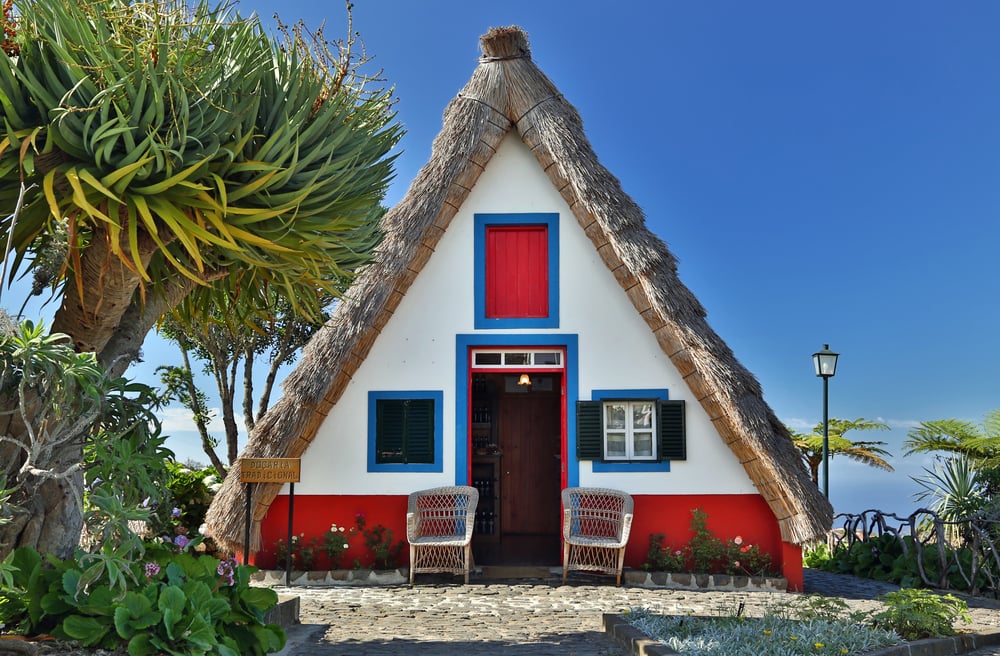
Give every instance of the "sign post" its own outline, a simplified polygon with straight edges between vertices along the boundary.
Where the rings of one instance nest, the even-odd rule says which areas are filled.
[[[292,550],[294,495],[294,484],[300,480],[300,458],[240,458],[241,482],[246,484],[246,506],[244,542],[244,565],[248,564],[252,507],[252,488],[255,483],[289,483],[288,531],[286,545],[285,574],[286,586],[290,586]]]

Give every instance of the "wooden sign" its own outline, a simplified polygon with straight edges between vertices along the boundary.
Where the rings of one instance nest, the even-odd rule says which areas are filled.
[[[300,458],[240,458],[240,482],[245,483],[294,483],[300,481]]]

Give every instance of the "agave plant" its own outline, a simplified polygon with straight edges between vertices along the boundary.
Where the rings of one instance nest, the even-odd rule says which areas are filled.
[[[978,472],[967,457],[961,456],[954,456],[937,459],[932,468],[924,468],[925,475],[921,477],[911,477],[923,490],[914,495],[915,500],[928,502],[931,509],[947,522],[956,522],[966,519],[983,509],[987,502],[983,494],[982,483]]]

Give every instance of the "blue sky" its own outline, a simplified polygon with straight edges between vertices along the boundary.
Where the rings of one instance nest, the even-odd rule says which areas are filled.
[[[841,2],[705,1],[619,2],[508,2],[355,0],[353,24],[398,97],[399,119],[407,130],[387,203],[397,202],[428,155],[444,109],[471,75],[479,55],[478,37],[492,26],[518,24],[528,31],[534,60],[582,114],[585,130],[599,157],[646,212],[648,223],[680,260],[680,276],[707,308],[709,322],[759,380],[780,420],[803,431],[822,419],[822,384],[812,371],[811,354],[827,343],[842,354],[837,375],[830,383],[830,413],[833,417],[879,419],[894,427],[889,433],[853,434],[854,439],[884,439],[892,453],[893,475],[835,458],[831,464],[831,497],[837,512],[877,508],[905,515],[915,509],[911,476],[930,464],[928,458],[902,457],[901,442],[915,422],[950,417],[980,421],[989,409],[1000,407],[1000,273],[996,258],[1000,235],[1000,48],[1000,4],[993,2]],[[256,10],[268,24],[277,8],[286,24],[302,18],[313,28],[325,20],[329,39],[346,30],[344,5],[338,2],[244,0],[237,6],[244,15]],[[130,375],[145,379],[157,364],[177,357],[151,339],[146,348],[147,364],[133,369]],[[178,455],[204,460],[182,421],[170,422]]]

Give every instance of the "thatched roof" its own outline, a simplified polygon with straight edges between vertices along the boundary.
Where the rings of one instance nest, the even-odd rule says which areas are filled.
[[[786,429],[765,402],[758,382],[707,323],[703,307],[677,276],[676,262],[664,243],[646,227],[643,212],[621,188],[620,183],[599,161],[585,135],[580,116],[531,59],[526,34],[517,27],[494,28],[481,38],[483,55],[469,82],[445,110],[442,130],[433,143],[431,159],[420,171],[404,198],[383,217],[384,239],[373,262],[361,273],[332,317],[307,345],[299,365],[283,383],[284,395],[264,416],[252,433],[242,457],[300,457],[386,325],[505,136],[514,132],[530,149],[653,334],[777,518],[783,541],[800,544],[825,533],[832,523],[832,507],[812,482]],[[245,498],[236,464],[210,509],[207,520],[210,530],[224,548],[242,551]],[[253,549],[258,548],[259,525],[281,485],[255,485]]]

